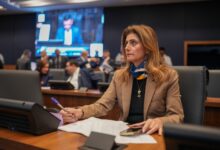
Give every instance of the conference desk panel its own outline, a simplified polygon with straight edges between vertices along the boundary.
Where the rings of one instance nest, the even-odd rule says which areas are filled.
[[[98,90],[89,90],[85,92],[82,92],[78,90],[62,90],[46,89],[42,89],[44,104],[48,107],[52,107],[59,108],[54,104],[52,103],[51,98],[52,97],[54,97],[58,99],[61,104],[65,107],[77,107],[94,103],[95,102],[102,96],[102,93]],[[100,118],[103,118],[116,120],[119,118],[120,110],[117,104],[114,107],[106,116]]]
[[[64,107],[75,107],[89,104],[93,103],[99,99],[102,95],[102,93],[98,90],[89,90],[86,92],[82,92],[78,90],[58,90],[42,89],[44,100],[45,105],[49,107],[57,107],[51,102],[50,98],[52,97],[56,97]],[[205,104],[204,125],[209,126],[211,126],[220,127],[220,120],[216,118],[220,118],[220,98],[216,98],[208,97],[205,103]],[[107,116],[101,118],[104,118],[117,120],[119,116],[120,112],[120,110],[117,104],[116,104],[112,111],[109,112]]]
[[[31,150],[41,150],[45,149],[58,150],[75,150],[79,147],[83,145],[86,139],[86,137],[82,135],[74,133],[70,133],[62,131],[58,131],[39,136],[36,136],[29,134],[13,131],[11,131],[7,129],[0,128],[0,149],[15,150],[13,149],[20,150],[26,150],[24,149]],[[145,149],[154,150],[165,150],[164,138],[163,137],[156,134],[155,134],[153,135],[152,135],[157,142],[156,144],[128,144],[128,147],[126,147],[126,150],[147,150]],[[97,141],[100,142],[102,141]]]

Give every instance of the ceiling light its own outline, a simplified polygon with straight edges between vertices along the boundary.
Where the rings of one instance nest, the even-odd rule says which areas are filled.
[[[19,3],[19,4],[25,7],[33,7],[44,6],[49,5],[52,3],[50,2],[38,1],[28,0],[30,1],[26,1]]]
[[[85,3],[89,2],[102,1],[100,0],[71,0],[67,2],[72,3]]]
[[[0,5],[0,11],[5,10],[7,9],[5,8],[4,7]]]

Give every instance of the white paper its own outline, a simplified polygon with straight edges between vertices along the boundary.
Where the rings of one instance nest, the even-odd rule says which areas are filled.
[[[143,135],[133,136],[128,137],[130,136],[125,137],[127,136],[116,136],[115,142],[117,143],[124,144],[132,143],[135,144],[133,143],[137,144],[152,143],[150,144],[155,143],[157,143],[153,137],[149,135],[145,134],[141,134]]]
[[[152,136],[144,134],[143,135],[133,136],[130,137],[120,136],[120,132],[128,128],[127,123],[120,121],[116,121],[104,119],[100,119],[93,117],[91,117],[91,118],[80,121],[59,127],[59,129],[68,132],[73,132],[82,134],[86,136],[89,136],[92,130],[93,131],[108,134],[116,136],[115,142],[117,143],[121,143],[125,144],[130,143],[156,143],[156,142]]]

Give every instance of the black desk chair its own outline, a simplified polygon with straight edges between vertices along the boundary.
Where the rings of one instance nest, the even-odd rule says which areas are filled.
[[[94,74],[98,80],[98,82],[105,82],[106,78],[105,80],[105,73],[101,71],[94,71]]]
[[[114,73],[115,72],[110,72],[108,80],[109,84],[110,83],[113,77]]]
[[[220,85],[220,70],[209,70],[209,83],[207,88],[208,92],[208,96],[211,97],[220,97],[220,91],[219,93]]]
[[[15,100],[28,101],[35,102],[41,104],[43,104],[43,100],[41,90],[41,88],[39,76],[39,72],[35,71],[17,70],[0,70],[0,98],[17,99]]]
[[[164,124],[164,133],[166,148],[168,150],[219,150],[220,148],[220,129],[201,126],[195,125],[181,124]]]
[[[206,68],[201,66],[175,66],[174,69],[176,69],[179,75],[179,81],[181,98],[183,106],[184,112],[184,123],[197,124],[203,124],[204,108],[204,103],[206,99]]]

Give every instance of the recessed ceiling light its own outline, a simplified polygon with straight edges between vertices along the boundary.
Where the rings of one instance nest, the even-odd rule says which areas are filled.
[[[5,8],[4,7],[0,5],[0,11],[5,10],[7,9]]]
[[[29,7],[33,7],[44,6],[52,4],[51,2],[38,1],[28,0],[30,1],[26,1],[19,3],[21,6]]]
[[[83,3],[90,2],[101,1],[103,0],[71,0],[68,2],[73,3]]]
[[[37,7],[42,6],[53,5],[57,3],[51,0],[50,1],[40,0],[36,0],[38,1],[34,0],[27,0],[29,1],[25,1],[19,2],[19,5],[25,7]],[[102,0],[68,0],[68,1],[66,0],[62,2],[69,3],[84,3],[91,2],[100,1],[104,1]]]

